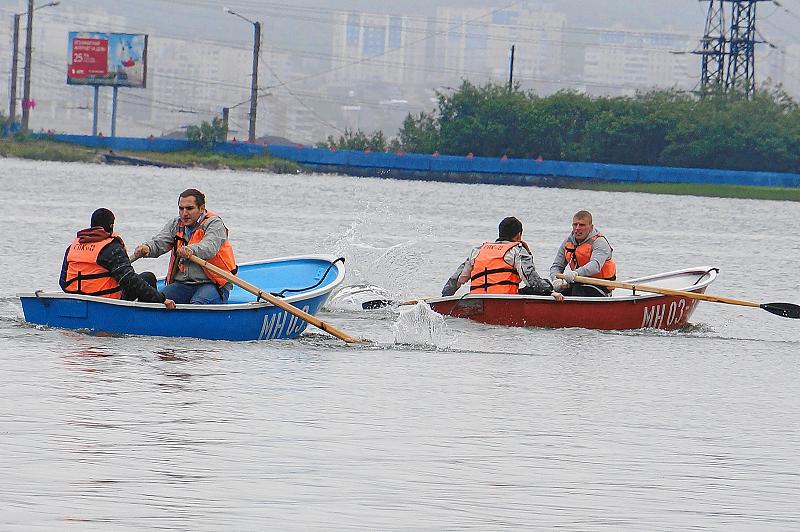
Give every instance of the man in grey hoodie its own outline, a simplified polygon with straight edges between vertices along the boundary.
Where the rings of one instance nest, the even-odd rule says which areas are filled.
[[[135,248],[134,257],[157,257],[168,252],[172,254],[164,294],[179,303],[206,304],[222,304],[226,303],[233,285],[225,279],[188,260],[190,256],[194,255],[220,268],[235,274],[237,270],[232,248],[228,236],[228,229],[220,217],[215,213],[206,209],[205,195],[197,189],[187,189],[181,193],[178,199],[178,216],[167,222],[161,230],[149,240]]]
[[[616,264],[612,257],[613,250],[605,236],[594,227],[591,213],[582,209],[573,216],[571,233],[560,246],[550,269],[550,276],[554,289],[571,296],[598,297],[611,295],[610,289],[593,285],[575,283],[576,276],[591,277],[608,280],[616,280]],[[564,273],[564,279],[555,278],[558,273]],[[568,265],[570,269],[565,272]]]
[[[445,297],[453,295],[465,283],[470,282],[470,292],[480,294],[492,293],[534,295],[551,295],[557,301],[563,301],[563,295],[554,291],[550,283],[539,276],[535,269],[533,256],[528,246],[522,239],[523,226],[515,216],[502,219],[498,227],[498,239],[494,242],[487,242],[474,248],[467,259],[463,262],[448,280],[441,293]],[[526,286],[519,288],[519,282],[524,282]]]

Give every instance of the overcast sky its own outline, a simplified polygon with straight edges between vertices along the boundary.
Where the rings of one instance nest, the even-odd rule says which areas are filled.
[[[540,1],[484,0],[396,0],[380,2],[371,0],[59,0],[61,5],[37,11],[36,18],[45,28],[48,21],[79,31],[146,33],[154,37],[205,41],[249,51],[253,41],[252,28],[242,20],[226,13],[222,7],[229,7],[245,17],[263,22],[262,51],[284,54],[290,59],[285,63],[311,73],[328,71],[334,30],[342,27],[331,23],[334,17],[348,11],[434,17],[438,7],[472,7],[493,10],[527,7],[565,13],[567,29],[564,40],[586,40],[568,32],[584,28],[641,31],[670,31],[688,36],[688,49],[674,52],[688,52],[699,48],[709,3],[697,0],[562,0]],[[787,70],[800,66],[800,54],[786,52],[786,46],[800,42],[800,0],[780,0],[780,4],[770,1],[757,2],[757,26],[759,38],[777,46],[769,54],[781,54]],[[0,0],[0,34],[9,35],[13,13],[27,10],[27,0]],[[8,39],[0,41],[0,74],[9,72]],[[700,58],[695,56],[690,70],[699,76]],[[86,14],[101,14],[87,25]],[[104,14],[122,17],[107,23]],[[47,4],[50,0],[36,0],[35,5]],[[524,53],[522,41],[517,48],[518,53]],[[319,100],[307,95],[306,99],[312,103]],[[760,49],[769,50],[765,44],[759,44]]]
[[[433,15],[439,6],[461,6],[495,8],[520,6],[526,2],[474,0],[397,0],[382,2],[371,0],[289,0],[279,1],[251,0],[135,0],[124,2],[117,0],[61,0],[61,6],[36,14],[43,17],[58,16],[57,11],[83,13],[101,10],[127,17],[133,31],[157,32],[163,36],[190,37],[205,35],[213,41],[249,42],[250,34],[241,28],[242,21],[224,13],[223,6],[229,7],[252,19],[264,21],[266,43],[292,44],[305,49],[329,45],[330,25],[318,21],[332,16],[334,11],[349,10]],[[628,29],[664,29],[702,36],[708,3],[695,0],[556,0],[548,2],[528,2],[533,6],[540,5],[564,12],[570,27],[622,27]],[[759,31],[768,40],[785,43],[800,41],[800,0],[781,0],[781,8],[770,1],[758,3]],[[25,11],[27,4],[26,0],[0,0],[0,12],[9,17],[15,11]],[[37,0],[37,5],[48,0]]]

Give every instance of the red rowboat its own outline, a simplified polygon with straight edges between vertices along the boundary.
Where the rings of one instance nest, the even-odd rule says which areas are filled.
[[[649,328],[672,330],[683,327],[688,321],[698,301],[684,296],[637,292],[617,287],[611,297],[565,297],[564,301],[559,303],[549,296],[506,295],[497,294],[453,296],[428,299],[424,301],[437,313],[493,325],[559,328],[577,327],[591,329],[618,330]],[[718,271],[714,268],[696,267],[624,281],[629,284],[637,284],[702,294],[715,279]]]

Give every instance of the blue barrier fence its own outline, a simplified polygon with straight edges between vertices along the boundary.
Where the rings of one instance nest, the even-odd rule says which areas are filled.
[[[509,159],[418,154],[401,154],[344,150],[336,151],[315,147],[275,145],[265,146],[243,143],[225,143],[214,148],[223,153],[247,156],[259,155],[266,152],[271,156],[292,161],[324,171],[392,176],[423,180],[441,180],[445,175],[449,181],[458,181],[458,175],[469,176],[468,182],[523,185],[539,183],[542,178],[568,178],[618,182],[714,184],[800,188],[800,174],[773,172],[755,172],[743,171],[556,161],[540,161],[528,159]],[[183,139],[108,137],[54,134],[39,136],[101,149],[167,152],[188,149],[192,143]]]
[[[440,174],[487,174],[495,177],[490,182],[501,184],[525,184],[527,180],[534,184],[538,178],[546,177],[625,182],[715,184],[780,187],[800,187],[800,174],[685,168],[558,161],[541,161],[526,159],[506,159],[482,157],[443,156],[412,154],[369,153],[358,151],[332,151],[320,148],[272,145],[267,148],[270,155],[317,167],[328,167],[331,171],[369,168],[431,174],[429,178],[422,175],[419,179],[437,180]]]
[[[167,139],[152,137],[147,138],[129,137],[109,137],[82,135],[54,134],[36,134],[37,137],[50,139],[58,141],[78,144],[93,148],[114,150],[167,152],[191,149],[193,146],[191,142],[185,139]],[[215,151],[230,154],[246,156],[260,155],[265,153],[266,148],[260,145],[243,143],[234,143],[230,142],[216,146]]]

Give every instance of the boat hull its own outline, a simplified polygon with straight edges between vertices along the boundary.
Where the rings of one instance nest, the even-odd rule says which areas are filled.
[[[266,302],[255,302],[255,297],[235,286],[227,305],[179,305],[173,310],[166,309],[162,304],[132,302],[57,292],[38,292],[19,295],[26,321],[33,324],[62,328],[82,330],[95,334],[121,334],[194,338],[238,341],[295,338],[308,327],[306,322],[287,312]],[[316,314],[324,304],[331,293],[344,279],[344,267],[338,263],[332,266],[332,258],[316,256],[312,257],[293,257],[240,265],[240,276],[267,291],[275,292],[288,287],[309,286],[319,281],[319,286],[285,298],[286,302],[312,315]]]
[[[557,302],[549,296],[495,295],[468,295],[461,297],[435,298],[426,301],[434,311],[444,315],[468,319],[486,324],[525,327],[562,328],[574,327],[590,329],[619,330],[650,328],[669,330],[679,329],[687,324],[699,301],[685,296],[634,293],[617,289],[612,297],[565,298],[564,302]],[[716,277],[716,270],[707,268],[692,268],[624,282],[637,283],[688,291],[701,294]]]

